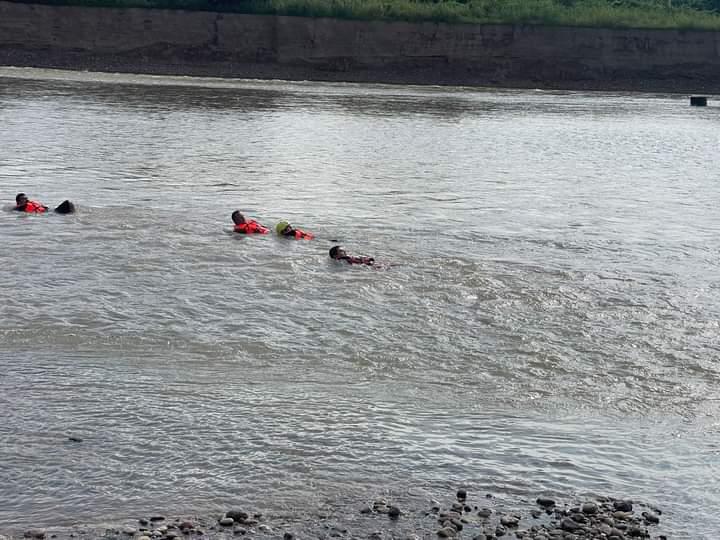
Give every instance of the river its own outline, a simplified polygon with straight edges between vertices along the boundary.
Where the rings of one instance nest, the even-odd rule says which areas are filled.
[[[491,90],[456,88],[195,79],[0,68],[0,296],[0,528],[13,531],[33,524],[54,525],[122,520],[144,511],[211,512],[237,502],[288,512],[386,495],[422,500],[460,485],[516,500],[547,495],[613,495],[640,499],[664,509],[663,523],[672,538],[717,539],[720,499],[720,184],[717,165],[720,142],[720,109],[712,97],[708,108],[690,108],[686,96]],[[271,227],[282,218],[318,235],[312,242],[234,235],[229,214],[237,208]],[[16,214],[10,210],[18,191],[52,206],[69,197],[80,209],[74,216]],[[376,270],[333,264],[326,253],[334,243],[393,265]]]

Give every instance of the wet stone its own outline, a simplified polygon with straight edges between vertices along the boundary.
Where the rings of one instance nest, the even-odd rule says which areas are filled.
[[[500,522],[503,526],[508,527],[517,527],[519,523],[519,519],[513,516],[502,516],[500,520]]]
[[[294,537],[292,533],[286,532],[283,536],[283,540],[294,540]]]
[[[615,510],[623,512],[632,512],[633,508],[632,501],[626,500],[620,500],[618,501],[614,501],[613,506]]]
[[[401,511],[398,507],[394,506],[390,506],[388,510],[388,516],[391,518],[396,519],[400,516],[402,512]]]
[[[463,501],[467,499],[467,491],[464,489],[459,489],[457,492],[457,498],[459,501]]]
[[[231,510],[225,513],[225,517],[233,519],[236,522],[241,523],[249,518],[249,514],[245,512],[238,510]]]
[[[228,527],[233,525],[235,522],[233,518],[229,517],[224,517],[219,520],[219,524],[224,527]]]
[[[31,529],[27,531],[26,531],[24,535],[27,538],[40,539],[44,539],[46,536],[46,531],[43,529]]]
[[[581,525],[575,521],[571,518],[565,518],[561,521],[560,526],[563,530],[571,532],[576,531],[581,528]]]
[[[643,512],[642,515],[646,522],[649,523],[655,524],[659,523],[659,516],[654,513],[650,512]]]
[[[144,518],[140,518],[138,521],[139,525],[144,526],[150,525],[149,524],[149,520],[148,520]]]
[[[151,522],[164,521],[166,517],[162,516],[152,516],[150,519]]]
[[[451,527],[444,527],[437,531],[437,536],[441,537],[442,538],[448,538],[455,537],[457,533],[455,529]]]
[[[368,514],[372,513],[372,509],[368,506],[365,506],[361,508],[360,513],[363,514]]]
[[[478,511],[478,516],[482,518],[489,518],[492,514],[492,510],[487,508],[483,508]]]
[[[591,503],[586,503],[582,505],[582,513],[588,515],[592,515],[597,514],[599,509],[598,508],[597,504],[593,503],[589,502]]]
[[[538,505],[547,508],[555,506],[555,501],[552,499],[544,497],[539,497],[536,501]]]

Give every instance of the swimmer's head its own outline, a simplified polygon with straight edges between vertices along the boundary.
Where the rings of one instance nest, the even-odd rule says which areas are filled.
[[[283,220],[278,223],[275,228],[277,234],[279,235],[283,235],[287,233],[288,229],[292,229],[291,224],[290,226],[289,222]]]
[[[333,247],[329,250],[329,256],[333,259],[339,259],[344,257],[348,257],[345,251],[341,246],[338,245]]]
[[[16,196],[16,202],[17,206],[22,206],[28,202],[28,200],[27,196],[23,193],[18,193]]]
[[[238,210],[235,210],[231,215],[233,222],[237,225],[242,224],[246,222],[244,215]]]

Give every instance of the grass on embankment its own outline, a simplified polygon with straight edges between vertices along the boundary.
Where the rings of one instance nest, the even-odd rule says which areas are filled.
[[[720,30],[720,0],[463,0],[262,0],[37,0],[37,2],[55,5],[161,8],[229,12],[252,14],[267,14],[363,20],[419,21],[461,23],[534,24],[540,25],[620,28],[688,29]],[[34,0],[15,0],[30,3]]]

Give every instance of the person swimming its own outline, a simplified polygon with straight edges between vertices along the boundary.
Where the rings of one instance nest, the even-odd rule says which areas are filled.
[[[314,238],[314,235],[298,229],[296,229],[286,221],[281,221],[275,226],[276,233],[280,236],[288,238],[310,240]]]
[[[18,193],[16,196],[16,205],[13,210],[28,213],[44,213],[48,211],[48,207],[38,202],[29,200],[25,193]],[[62,214],[70,214],[75,212],[75,206],[70,200],[65,200],[53,210],[57,213]]]
[[[329,256],[333,259],[339,261],[344,261],[350,264],[360,264],[369,266],[373,266],[375,262],[374,258],[370,257],[360,257],[352,256],[348,255],[344,249],[340,246],[336,245],[329,250]]]
[[[269,233],[269,229],[265,227],[253,220],[247,220],[243,214],[238,209],[231,214],[231,217],[235,225],[234,228],[234,232],[245,234],[265,234]]]

